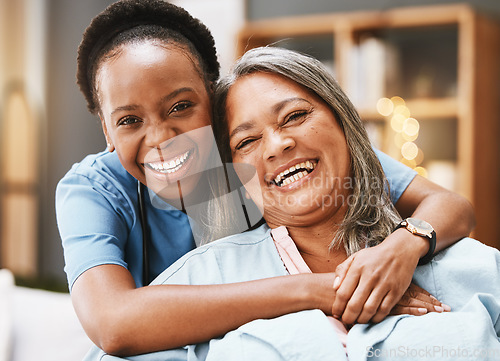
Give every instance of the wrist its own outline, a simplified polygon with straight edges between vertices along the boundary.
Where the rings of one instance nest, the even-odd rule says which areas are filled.
[[[394,231],[404,227],[410,234],[419,237],[429,243],[428,245],[426,254],[420,258],[418,264],[420,265],[428,263],[432,259],[436,245],[436,233],[431,225],[427,222],[423,220],[416,218],[409,217],[405,219],[398,224]]]
[[[336,275],[333,273],[315,273],[313,274],[308,274],[308,279],[305,285],[305,291],[303,301],[304,301],[305,309],[321,309],[326,315],[331,315],[336,293],[333,285]]]
[[[405,246],[411,249],[418,257],[419,260],[426,255],[429,250],[429,242],[425,238],[421,236],[415,235],[402,228],[397,230],[393,234],[397,235],[397,236]]]

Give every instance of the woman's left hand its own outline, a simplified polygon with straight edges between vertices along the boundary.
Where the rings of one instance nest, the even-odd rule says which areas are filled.
[[[425,290],[412,282],[402,297],[391,311],[390,315],[397,315],[406,314],[418,316],[426,314],[429,312],[448,312],[451,310],[450,306],[442,303]]]
[[[334,286],[337,290],[336,296],[332,310],[333,315],[349,325],[356,323],[380,322],[389,314],[408,288],[421,254],[425,254],[427,242],[423,237],[415,236],[404,229],[400,229],[388,236],[383,242],[376,246],[358,251],[337,267],[336,272],[338,277],[335,281]]]

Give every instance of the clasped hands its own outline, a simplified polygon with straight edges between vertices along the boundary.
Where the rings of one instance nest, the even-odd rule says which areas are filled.
[[[420,257],[412,249],[411,242],[403,242],[396,236],[391,235],[379,245],[361,250],[352,255],[337,267],[334,288],[336,292],[335,299],[332,309],[332,315],[340,320],[346,325],[352,325],[356,323],[381,322],[386,316],[400,314],[423,315],[429,312],[446,312],[452,310],[449,306],[442,303],[428,292],[412,282],[412,278]]]

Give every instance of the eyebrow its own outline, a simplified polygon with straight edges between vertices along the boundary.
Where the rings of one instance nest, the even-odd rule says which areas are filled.
[[[312,104],[309,101],[303,98],[299,97],[292,97],[283,100],[274,105],[272,109],[273,111],[273,113],[277,113],[283,109],[287,104],[297,101],[304,101],[308,103],[308,104]]]
[[[282,110],[286,105],[295,101],[304,101],[309,104],[311,103],[307,100],[303,98],[297,97],[291,97],[293,98],[288,98],[283,100],[279,102],[273,106],[272,111],[275,114]],[[236,127],[230,134],[229,139],[230,139],[238,133],[244,131],[249,130],[256,126],[254,121],[249,121],[244,123],[243,123]]]
[[[159,100],[159,104],[162,104],[174,98],[180,94],[186,92],[194,92],[193,88],[188,87],[185,87],[177,89],[176,90],[169,94],[163,97]],[[132,104],[128,105],[120,106],[116,108],[111,112],[111,116],[120,111],[132,111],[137,109],[141,106],[137,104]]]
[[[255,122],[253,121],[249,121],[244,123],[243,123],[236,127],[231,133],[229,137],[229,139],[231,139],[238,133],[244,131],[249,130],[255,127]]]

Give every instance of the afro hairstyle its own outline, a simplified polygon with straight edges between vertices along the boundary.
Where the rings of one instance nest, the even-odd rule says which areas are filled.
[[[85,97],[89,111],[93,114],[97,114],[99,106],[93,83],[96,69],[100,58],[114,40],[121,34],[137,27],[150,27],[164,29],[175,43],[180,39],[185,39],[186,45],[198,52],[193,54],[198,58],[205,79],[210,82],[215,82],[219,75],[219,66],[213,37],[207,27],[197,19],[193,17],[185,10],[177,6],[162,0],[120,0],[110,5],[93,19],[85,31],[81,42],[78,48],[77,67],[77,84]]]

